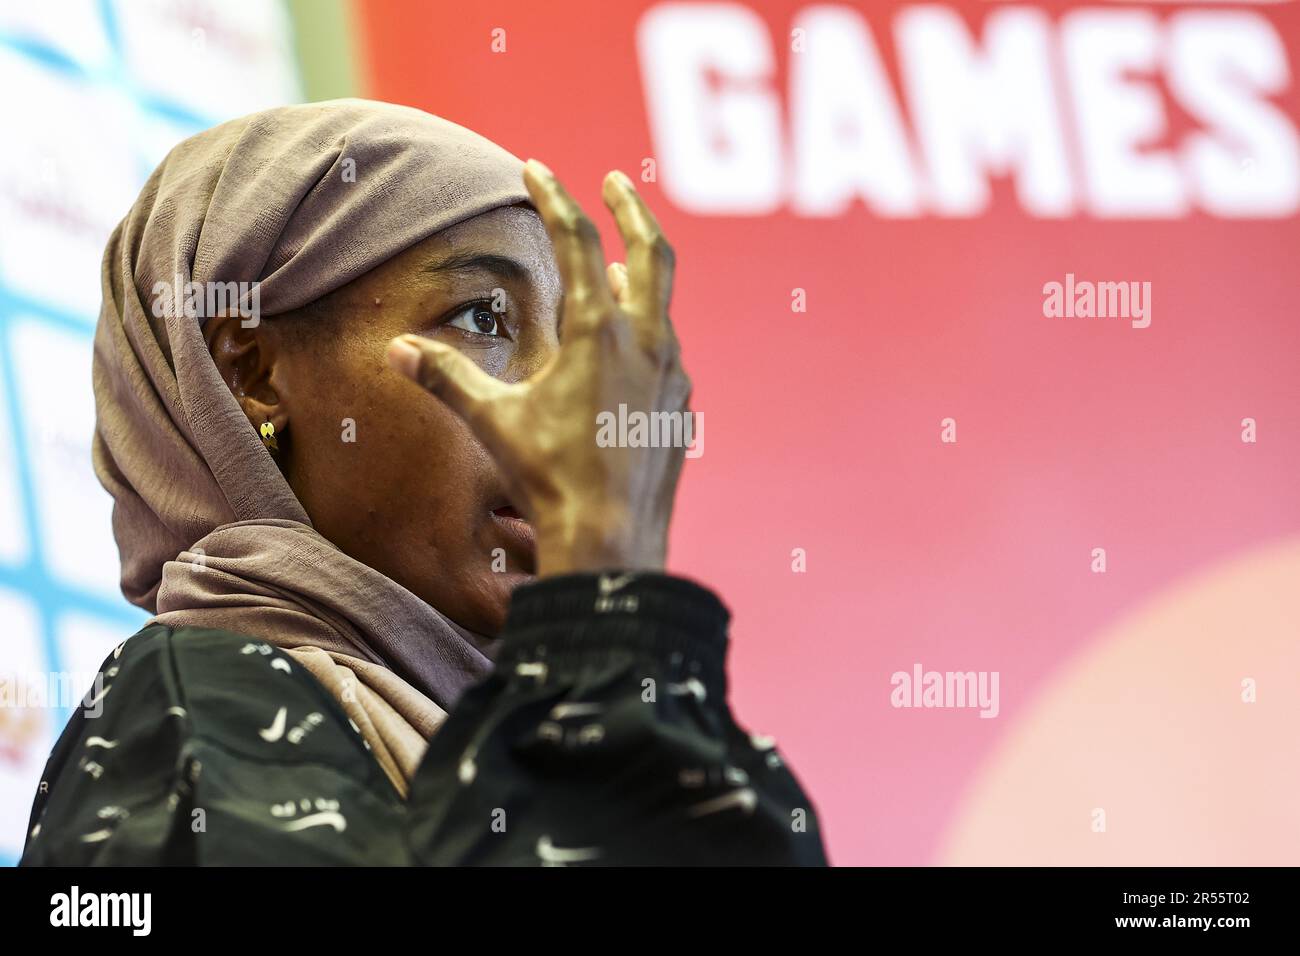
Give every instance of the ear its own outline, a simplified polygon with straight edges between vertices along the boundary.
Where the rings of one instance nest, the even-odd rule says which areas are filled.
[[[284,378],[283,355],[279,354],[276,337],[268,333],[263,322],[251,328],[243,326],[239,314],[208,317],[204,323],[204,338],[219,374],[257,431],[265,421],[274,424],[276,436],[282,435],[290,422],[287,396],[280,384]]]

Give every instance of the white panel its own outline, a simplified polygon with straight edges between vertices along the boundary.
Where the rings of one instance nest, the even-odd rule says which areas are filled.
[[[110,62],[110,48],[105,34],[97,0],[58,0],[57,16],[51,16],[53,4],[46,2],[16,2],[0,4],[0,33],[13,38],[29,41],[36,45],[51,48],[89,69],[102,69]]]
[[[63,725],[58,711],[47,707],[0,706],[0,857],[17,857],[21,852],[32,803],[50,750]],[[36,608],[28,600],[12,591],[0,589],[0,644],[4,648],[0,666],[0,680],[20,681],[29,688],[33,681],[48,680],[48,667],[43,651]]]
[[[288,16],[282,4],[266,0],[130,0],[115,4],[123,40],[125,66],[135,83],[141,88],[209,118],[229,118],[299,99]],[[178,72],[184,75],[184,83],[177,83]]]
[[[11,424],[12,411],[6,400],[6,387],[2,370],[0,370],[0,563],[16,564],[27,558],[28,544],[22,518],[17,450]]]
[[[120,597],[119,581],[120,573],[119,556],[111,528],[111,499],[93,474],[90,451],[95,419],[91,374],[91,339],[28,320],[12,324],[9,345],[14,358],[19,399],[26,413],[27,453],[35,487],[37,519],[48,566],[53,574],[74,587],[92,589],[110,597]]]
[[[100,265],[106,239],[137,196],[140,180],[133,155],[134,106],[115,90],[88,86],[0,46],[0,88],[8,92],[0,99],[0,126],[22,135],[6,135],[0,154],[0,282],[30,298],[58,306],[93,323],[101,300]]]
[[[66,674],[75,690],[75,698],[80,699],[93,684],[95,676],[103,662],[116,647],[132,635],[136,629],[87,615],[72,612],[60,616],[56,626],[56,634],[62,671]]]

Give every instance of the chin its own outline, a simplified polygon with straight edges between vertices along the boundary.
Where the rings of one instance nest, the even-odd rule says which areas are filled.
[[[497,585],[500,591],[500,601],[495,603],[493,619],[495,626],[490,635],[495,636],[504,628],[510,604],[510,597],[516,587],[533,582],[536,578],[535,574],[519,571],[502,573],[495,575]]]
[[[465,610],[465,620],[452,616],[458,624],[486,637],[497,637],[505,627],[512,593],[516,587],[535,581],[535,575],[520,571],[490,572],[472,585],[474,596],[472,603]],[[444,613],[448,613],[446,608],[439,608]]]

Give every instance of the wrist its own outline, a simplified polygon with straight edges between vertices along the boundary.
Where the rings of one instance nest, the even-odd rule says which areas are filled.
[[[587,508],[581,514],[537,527],[537,574],[539,578],[578,573],[608,570],[662,571],[665,563],[666,547],[666,532],[648,533],[620,512]]]

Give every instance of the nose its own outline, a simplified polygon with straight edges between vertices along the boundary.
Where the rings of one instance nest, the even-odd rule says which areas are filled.
[[[559,345],[553,330],[533,326],[523,335],[511,363],[511,373],[509,380],[513,382],[522,381],[535,375],[548,365],[558,351]]]

